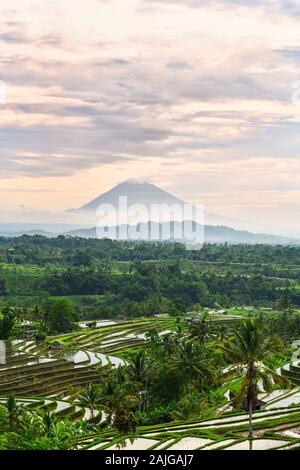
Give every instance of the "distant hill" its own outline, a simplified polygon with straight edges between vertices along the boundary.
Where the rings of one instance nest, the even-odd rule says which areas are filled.
[[[68,211],[78,214],[80,219],[84,219],[86,214],[91,221],[90,227],[97,224],[96,210],[101,204],[112,205],[117,212],[119,207],[119,199],[122,195],[127,197],[127,205],[142,204],[148,209],[153,205],[178,205],[182,208],[186,202],[150,183],[129,179],[118,185],[77,209],[72,209]],[[214,214],[205,214],[204,234],[205,242],[210,243],[265,244],[300,245],[300,240],[286,237],[261,233],[254,233],[238,228],[234,229],[234,220]],[[97,238],[96,228],[87,228],[84,223],[74,225],[36,224],[28,224],[23,226],[18,224],[0,224],[0,236],[15,237],[25,234],[30,235],[43,235],[49,237],[54,237],[58,235],[75,236],[89,238]],[[144,238],[151,240],[148,220],[152,219],[152,224],[156,225],[156,233],[166,233],[168,224],[174,225],[181,222],[174,222],[176,215],[164,217],[160,224],[157,219],[148,216],[149,211],[145,210],[145,217],[139,219],[139,229],[145,234]],[[186,243],[186,238],[177,238],[171,230],[170,241],[177,241]],[[136,223],[133,225],[117,227],[117,231],[129,227],[131,232]],[[112,226],[117,223],[113,219],[102,223]],[[108,238],[120,238],[107,235],[103,234]],[[188,218],[183,213],[183,219]],[[181,215],[177,220],[183,220]],[[133,224],[132,218],[128,223]],[[132,236],[127,238],[133,240]]]
[[[54,237],[60,234],[71,231],[71,230],[82,229],[84,225],[70,224],[66,223],[62,224],[48,223],[29,223],[31,222],[24,223],[20,222],[4,223],[0,222],[0,236],[5,237],[18,237],[23,235],[27,235],[31,236],[38,235],[49,237]]]
[[[237,230],[224,226],[219,226],[205,225],[204,230],[204,238],[206,243],[218,243],[222,244],[226,243],[237,244],[260,244],[283,245],[300,245],[300,240],[286,237],[259,233],[257,234],[247,231]],[[13,238],[25,235],[33,236],[36,235],[42,235],[50,238],[62,235],[73,237],[92,238],[97,238],[97,231],[96,227],[90,228],[75,228],[70,226],[71,230],[66,231],[62,230],[54,232],[36,229],[30,229],[4,230],[0,228],[0,236]],[[170,237],[171,241],[185,242],[185,239],[179,239],[174,236],[174,225],[179,222],[171,222]],[[150,230],[149,223],[141,223],[138,228],[150,238],[149,232]],[[151,223],[156,226],[155,233],[161,233],[166,230],[166,223],[159,224],[155,222]],[[120,228],[116,226],[116,233],[119,233]],[[103,236],[110,239],[109,233]],[[124,230],[124,225],[120,227]],[[133,228],[132,225],[127,227]],[[112,226],[107,229],[111,230]]]
[[[23,235],[33,236],[35,235],[39,235],[43,236],[48,237],[48,238],[57,236],[57,234],[56,234],[42,230],[36,229],[32,229],[34,230],[28,230],[8,231],[4,231],[0,230],[0,235],[1,237],[12,238],[19,237]]]
[[[300,245],[300,240],[279,236],[264,234],[256,234],[246,231],[237,230],[224,226],[214,226],[206,225],[204,228],[204,241],[207,243],[213,243],[250,244],[261,244],[284,245]],[[66,235],[87,238],[97,238],[97,229],[96,228],[74,230],[67,233]],[[148,237],[150,240],[150,230],[149,223],[140,223],[138,229],[143,233],[148,233]],[[174,222],[171,222],[171,235],[170,240],[182,242],[185,242],[185,239],[177,239],[174,235]],[[165,229],[166,223],[159,224],[151,222],[159,227],[154,231],[157,233],[162,233]],[[116,226],[116,233],[119,233],[120,228]],[[110,232],[111,228],[110,226],[107,231]],[[108,234],[105,237],[110,238]],[[123,231],[124,226],[121,226]]]

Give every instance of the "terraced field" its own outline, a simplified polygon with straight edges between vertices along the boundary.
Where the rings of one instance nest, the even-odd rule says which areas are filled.
[[[223,408],[223,413],[217,418],[208,420],[176,421],[167,424],[137,428],[137,433],[122,439],[113,432],[105,432],[90,436],[78,442],[80,448],[88,450],[111,450],[115,449],[126,450],[144,449],[159,450],[249,450],[249,442],[247,438],[248,426],[248,415],[244,413],[224,412]],[[281,450],[300,449],[300,387],[295,387],[287,390],[276,390],[271,393],[262,392],[258,397],[266,403],[264,410],[255,412],[253,416],[253,425],[255,438],[252,442],[253,450]],[[295,341],[292,345],[296,348],[292,358],[293,363],[298,358],[300,351],[300,341]],[[287,365],[277,372],[286,373]]]
[[[111,369],[124,365],[124,360],[111,354],[144,344],[146,332],[154,328],[161,334],[168,332],[175,327],[175,320],[154,318],[125,322],[98,321],[96,329],[91,329],[88,324],[81,324],[82,329],[76,333],[49,338],[47,342],[41,343],[30,341],[18,340],[11,342],[0,341],[0,403],[4,403],[10,393],[17,397],[17,402],[25,408],[39,410],[49,411],[56,416],[67,417],[71,420],[81,419],[90,420],[90,411],[80,406],[77,401],[77,392],[91,383],[100,383]],[[99,423],[104,417],[103,412],[99,409],[96,416]]]
[[[57,417],[62,417],[67,418],[72,421],[80,419],[84,421],[89,421],[91,417],[90,414],[90,410],[84,407],[80,406],[76,399],[73,400],[69,399],[60,400],[52,397],[42,398],[34,398],[18,397],[16,401],[18,405],[22,406],[24,409],[40,411],[48,411],[53,415]],[[95,416],[100,422],[105,418],[103,413],[99,410],[95,414]],[[4,404],[6,399],[6,398],[0,396],[0,404]]]
[[[297,348],[293,354],[292,361],[292,363],[288,364],[285,365],[281,370],[282,375],[283,375],[289,378],[294,384],[299,385],[300,385],[300,340],[297,340],[293,342],[293,347]]]
[[[98,322],[102,325],[94,329],[84,328],[76,333],[49,338],[47,342],[41,343],[19,340],[9,343],[0,342],[0,397],[11,393],[17,396],[46,397],[51,395],[60,396],[68,395],[90,383],[99,383],[110,369],[124,364],[123,360],[112,354],[144,344],[146,332],[154,328],[161,334],[165,334],[175,327],[175,320],[153,318],[134,321],[114,323],[110,322]]]
[[[194,421],[174,422],[168,424],[138,428],[137,434],[122,438],[111,432],[103,432],[83,439],[78,442],[80,448],[88,450],[111,450],[115,449],[126,450],[142,449],[165,450],[249,450],[249,442],[246,437],[248,426],[248,415],[243,413],[230,413],[215,419]],[[271,393],[267,410],[254,413],[253,422],[255,437],[253,441],[253,449],[259,450],[300,448],[300,388],[281,392],[275,398]],[[287,403],[298,403],[291,407]],[[268,397],[264,398],[268,401]]]
[[[55,415],[67,417],[73,421],[79,419],[90,420],[90,410],[79,405],[76,397],[79,390],[90,383],[100,383],[111,369],[124,365],[124,360],[117,356],[130,349],[144,345],[146,333],[155,328],[160,335],[167,334],[177,326],[176,320],[168,318],[150,318],[122,322],[99,322],[96,328],[90,328],[83,323],[79,332],[49,338],[45,343],[20,340],[9,343],[0,343],[0,403],[5,401],[8,394],[13,393],[17,398],[19,404],[29,409],[46,410]],[[250,448],[247,438],[248,416],[244,413],[223,412],[221,416],[209,420],[175,421],[165,424],[138,428],[135,435],[128,435],[121,439],[114,430],[105,430],[90,434],[79,440],[77,444],[79,449],[94,450],[104,450],[120,448],[124,450],[146,449],[161,450],[237,450]],[[266,402],[265,410],[254,413],[253,422],[255,437],[253,444],[253,449],[289,449],[300,448],[300,386],[289,390],[276,390],[269,394],[261,393],[260,398]],[[296,341],[292,344],[295,348],[291,363],[284,366],[279,372],[289,377],[295,385],[300,384],[300,341]],[[222,320],[216,316],[213,321],[226,321],[230,327],[232,322],[237,320],[230,317]],[[104,419],[103,411],[97,410],[98,423]]]

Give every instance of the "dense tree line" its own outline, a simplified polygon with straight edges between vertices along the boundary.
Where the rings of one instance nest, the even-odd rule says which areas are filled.
[[[115,276],[107,271],[90,268],[69,268],[63,272],[59,271],[51,273],[44,279],[41,287],[52,295],[90,295],[95,294],[105,296],[102,305],[117,304],[125,301],[139,303],[153,301],[153,299],[166,299],[176,304],[179,309],[186,310],[193,307],[197,303],[207,307],[212,307],[217,303],[225,307],[233,305],[246,305],[273,304],[282,294],[282,290],[288,288],[288,284],[280,280],[264,277],[260,275],[247,276],[229,271],[222,275],[214,272],[186,272],[181,269],[178,263],[171,265],[163,265],[159,266],[136,264],[133,273]],[[292,294],[294,304],[300,304],[300,293],[296,291]]]
[[[163,243],[114,241],[107,239],[90,239],[61,236],[49,238],[38,235],[34,236],[24,235],[17,238],[10,238],[0,237],[0,260],[7,262],[41,264],[59,262],[65,262],[69,264],[88,266],[93,259],[104,259],[124,261],[149,260],[186,259],[201,261],[224,263],[246,263],[261,264],[300,265],[300,246],[247,245],[241,244],[236,245],[224,244],[205,244],[201,250],[193,251],[186,250],[184,245],[177,243]]]
[[[272,306],[282,295],[284,291],[289,291],[294,305],[300,305],[300,289],[293,288],[292,284],[300,280],[300,247],[257,245],[205,245],[201,251],[187,251],[183,245],[176,243],[152,243],[124,242],[60,236],[52,238],[25,235],[18,238],[0,238],[0,258],[7,269],[0,270],[0,297],[9,299],[17,295],[26,296],[99,296],[92,310],[88,308],[90,318],[112,317],[121,314],[129,316],[151,315],[155,313],[167,312],[173,314],[184,312],[192,308],[197,303],[205,307],[243,305]],[[89,317],[82,312],[83,319]],[[26,269],[26,273],[22,274],[22,268]]]

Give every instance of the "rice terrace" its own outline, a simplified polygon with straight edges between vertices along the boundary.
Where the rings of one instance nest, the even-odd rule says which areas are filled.
[[[246,450],[292,450],[300,447],[300,302],[298,286],[300,261],[300,248],[284,247],[206,245],[199,253],[182,250],[181,245],[163,245],[61,237],[52,239],[39,236],[25,236],[18,238],[2,238],[0,242],[1,266],[0,375],[1,447],[8,448],[103,450]],[[254,393],[247,399],[250,385]],[[12,275],[21,282],[12,283]]]

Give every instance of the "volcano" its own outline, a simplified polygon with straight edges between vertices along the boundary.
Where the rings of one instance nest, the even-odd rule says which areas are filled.
[[[161,189],[153,184],[144,181],[140,181],[133,179],[128,179],[84,205],[77,209],[72,209],[72,212],[95,212],[101,204],[110,204],[115,207],[118,207],[120,197],[127,197],[127,202],[128,206],[136,204],[142,204],[148,208],[153,204],[169,204],[167,205],[177,204],[182,205],[186,203],[180,199]]]

